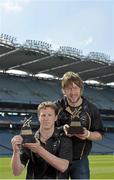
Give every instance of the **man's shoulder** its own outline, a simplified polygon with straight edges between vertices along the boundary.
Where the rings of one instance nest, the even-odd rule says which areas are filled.
[[[97,113],[99,113],[99,110],[96,105],[91,102],[85,98],[83,98],[83,106],[84,110],[91,114],[92,112],[92,114],[96,112]]]
[[[88,107],[97,109],[96,105],[89,101],[87,98],[83,97],[83,104],[88,106]]]

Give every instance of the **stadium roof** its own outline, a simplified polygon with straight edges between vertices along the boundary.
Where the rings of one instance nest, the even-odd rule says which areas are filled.
[[[4,72],[7,72],[7,70],[20,70],[28,73],[29,74],[35,75],[40,73],[44,73],[52,75],[61,78],[66,71],[73,71],[80,74],[81,77],[84,81],[89,80],[95,80],[99,82],[104,84],[114,82],[114,63],[110,61],[109,57],[101,53],[90,52],[87,56],[84,56],[81,51],[75,48],[67,47],[61,47],[56,51],[52,50],[52,48],[50,44],[39,41],[40,42],[31,42],[31,40],[27,40],[25,44],[21,45],[7,42],[2,40],[0,40],[0,70]]]

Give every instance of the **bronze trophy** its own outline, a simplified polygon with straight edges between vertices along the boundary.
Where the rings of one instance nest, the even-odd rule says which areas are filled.
[[[83,132],[83,127],[82,127],[80,122],[78,118],[73,118],[71,122],[70,127],[68,129],[68,134],[82,134]]]
[[[80,119],[80,114],[81,110],[80,112],[81,108],[81,106],[79,109],[74,111],[72,114],[71,118],[71,122],[70,126],[67,131],[69,135],[70,134],[82,134],[84,130],[81,124]]]
[[[28,118],[29,119],[25,118],[24,121],[24,122],[21,129],[20,135],[22,136],[23,140],[23,144],[26,143],[31,143],[35,142],[35,140],[31,127],[30,123],[31,125],[31,119],[32,117]]]

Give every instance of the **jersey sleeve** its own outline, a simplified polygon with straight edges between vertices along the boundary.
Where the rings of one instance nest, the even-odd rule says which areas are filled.
[[[72,161],[72,142],[71,138],[68,137],[64,135],[61,139],[61,142],[59,150],[59,157],[67,160],[71,163]]]

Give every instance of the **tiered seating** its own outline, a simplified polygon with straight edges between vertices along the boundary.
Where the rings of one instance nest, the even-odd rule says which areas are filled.
[[[13,133],[15,133],[7,130],[8,131],[4,131],[0,130],[0,156],[7,155],[11,155],[12,153],[12,151],[11,140],[14,135]]]
[[[0,76],[0,102],[14,102],[23,103],[34,104],[38,104],[43,101],[48,100],[55,100],[61,97],[62,95],[61,89],[60,82],[56,80],[47,80],[39,79],[32,77],[18,77],[14,76],[4,75],[5,76]],[[98,108],[103,109],[114,109],[114,88],[103,87],[97,86],[96,87],[92,85],[85,85],[84,94],[92,103],[96,104]]]
[[[106,133],[102,141],[97,141],[93,142],[93,145],[91,153],[94,154],[110,154],[114,153],[114,133]],[[13,136],[19,134],[20,132],[16,130],[17,131],[13,130],[0,130],[0,156],[3,155],[9,155],[7,154],[11,155],[12,153],[12,151],[11,140]]]
[[[114,88],[109,88],[106,90],[105,86],[104,88],[102,87],[96,87],[92,85],[93,86],[85,85],[85,92],[84,90],[85,97],[86,97],[99,108],[102,109],[114,109],[114,101],[113,103],[114,95]]]
[[[106,133],[104,136],[103,140],[101,141],[97,141],[93,142],[93,144],[92,151],[90,152],[97,154],[110,154],[114,153],[114,133]]]
[[[5,76],[0,77],[0,101],[3,102],[12,102],[34,104],[34,103],[37,104],[43,101],[48,100],[54,100],[58,99],[61,95],[61,90],[60,92],[59,84],[57,81],[41,80],[35,78],[29,77],[30,78],[24,77],[26,78],[17,77],[13,77],[5,75]]]

